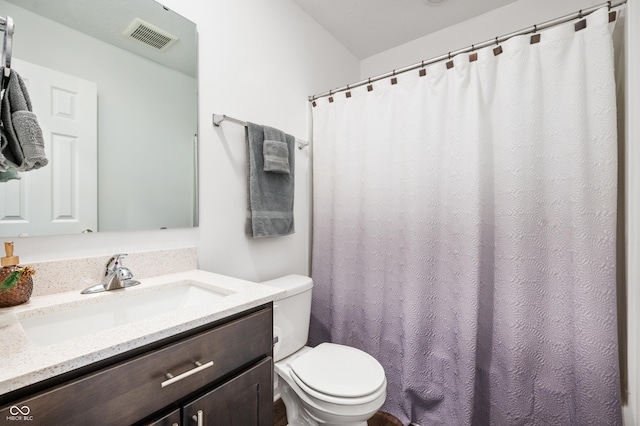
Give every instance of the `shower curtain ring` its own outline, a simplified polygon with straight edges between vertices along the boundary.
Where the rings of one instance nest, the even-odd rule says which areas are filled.
[[[495,40],[496,46],[493,50],[494,56],[497,56],[501,54],[502,52],[502,48],[499,43],[499,37],[496,37]]]
[[[612,7],[612,2],[610,0],[608,1],[607,2],[608,6],[608,10],[611,11]]]
[[[579,12],[579,19],[582,19],[583,15],[582,14],[582,9],[580,9]]]
[[[473,62],[477,61],[478,55],[475,51],[475,46],[473,43],[471,46],[471,52],[468,59],[469,59],[469,62]]]
[[[392,86],[393,85],[397,84],[396,71],[394,68],[392,75],[391,82]]]
[[[536,24],[534,27],[533,35],[531,35],[530,39],[530,43],[531,45],[539,43],[541,38],[541,34],[537,34],[538,29]]]

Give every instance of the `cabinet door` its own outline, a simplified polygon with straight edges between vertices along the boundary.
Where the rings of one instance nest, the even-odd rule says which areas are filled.
[[[273,371],[272,358],[268,357],[253,367],[185,406],[183,410],[183,426],[221,425],[228,426],[263,426],[272,425],[273,405],[273,384],[272,377]]]
[[[181,422],[180,409],[177,409],[161,418],[154,421],[148,424],[148,426],[181,426]]]

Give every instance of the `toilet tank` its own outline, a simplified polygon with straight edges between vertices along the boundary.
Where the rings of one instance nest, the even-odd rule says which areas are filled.
[[[274,347],[274,361],[276,362],[292,354],[307,344],[311,310],[311,299],[313,283],[310,277],[299,275],[290,275],[261,283],[286,290],[286,294],[273,302],[274,310],[274,335],[278,340]]]

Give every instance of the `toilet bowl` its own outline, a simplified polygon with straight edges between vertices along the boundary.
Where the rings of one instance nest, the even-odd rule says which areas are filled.
[[[275,394],[281,396],[286,408],[288,423],[292,426],[336,425],[351,426],[366,426],[368,420],[379,410],[386,398],[386,378],[382,367],[377,360],[367,353],[352,347],[330,343],[323,343],[314,348],[305,345],[308,337],[312,282],[310,278],[297,275],[292,275],[262,283],[287,290],[285,296],[274,302],[274,334],[278,342],[274,347],[274,367],[276,375],[277,387]]]
[[[386,399],[386,380],[382,367],[369,354],[346,346],[324,343],[315,348],[305,346],[299,351],[275,364],[275,370],[280,379],[280,391],[287,410],[287,416],[290,425],[366,425],[366,421],[376,413]]]

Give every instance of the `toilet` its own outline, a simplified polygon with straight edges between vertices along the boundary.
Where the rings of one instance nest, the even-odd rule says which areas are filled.
[[[359,349],[331,343],[323,343],[314,348],[307,346],[311,308],[311,296],[313,284],[311,278],[299,275],[290,275],[262,283],[285,290],[286,294],[274,302],[274,337],[277,341],[274,346],[275,378],[274,393],[276,401],[281,396],[286,408],[287,418],[290,426],[338,425],[345,426],[366,426],[368,421],[382,406],[386,398],[386,378],[383,368],[375,358]]]

